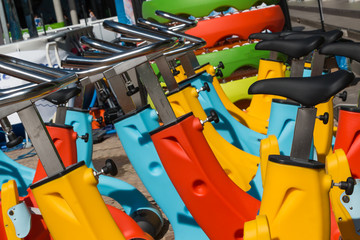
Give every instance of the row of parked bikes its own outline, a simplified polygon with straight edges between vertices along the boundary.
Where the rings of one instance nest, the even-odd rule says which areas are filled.
[[[340,110],[336,134],[334,130],[333,97],[344,97],[343,89],[358,82],[353,73],[347,70],[327,71],[336,54],[359,62],[360,44],[342,39],[342,31],[290,31],[274,33],[254,33],[249,38],[262,40],[255,46],[257,50],[271,50],[270,58],[260,60],[257,80],[247,91],[254,96],[247,110],[241,109],[231,102],[222,89],[217,77],[224,65],[199,64],[194,51],[206,45],[204,39],[183,33],[196,26],[196,22],[157,10],[157,15],[180,23],[170,26],[139,19],[137,27],[110,21],[103,22],[104,28],[121,34],[120,40],[136,43],[124,46],[100,40],[88,35],[80,37],[81,45],[86,45],[89,49],[80,56],[69,55],[62,63],[62,69],[51,68],[0,54],[0,72],[30,82],[22,86],[0,90],[0,123],[8,138],[8,148],[23,142],[21,138],[15,135],[6,116],[17,112],[39,157],[39,162],[36,170],[21,165],[0,152],[1,207],[0,232],[1,239],[158,239],[162,237],[165,221],[160,211],[149,202],[139,190],[124,181],[106,175],[117,175],[115,163],[108,159],[101,171],[95,171],[92,161],[92,118],[88,110],[68,107],[66,103],[88,85],[94,85],[99,97],[107,108],[106,121],[112,123],[130,161],[144,185],[171,224],[176,239],[237,239],[282,239],[360,239],[359,183],[360,167],[356,160],[360,153],[359,147],[360,109],[355,107],[345,107]],[[40,98],[58,105],[56,116],[51,123],[43,123],[34,103]],[[122,205],[123,211],[105,204],[101,195],[111,197]],[[311,59],[311,72],[304,72],[304,59]],[[290,59],[286,64],[276,59],[278,52]],[[286,65],[290,63],[290,77],[285,77]],[[166,93],[159,81],[160,74],[166,85]]]

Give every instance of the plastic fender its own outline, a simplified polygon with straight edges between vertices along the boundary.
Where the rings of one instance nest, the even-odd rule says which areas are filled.
[[[286,99],[279,96],[259,94],[255,94],[252,99],[250,105],[246,110],[248,115],[264,120],[268,120],[270,116],[271,104],[273,98],[282,99]],[[285,73],[286,67],[283,63],[278,61],[268,60],[261,59],[259,65],[258,80],[262,80],[272,78],[280,78],[285,77]]]
[[[232,116],[241,123],[251,129],[260,133],[265,134],[267,133],[268,121],[266,120],[257,118],[249,115],[245,112],[232,103],[226,95],[221,86],[217,78],[213,76],[213,85],[217,93],[225,107]],[[213,67],[211,65],[207,65],[203,68],[211,75],[214,75],[215,71]],[[227,69],[227,64],[226,67]]]
[[[250,190],[250,181],[255,177],[260,159],[256,156],[250,154],[237,148],[228,142],[218,133],[210,122],[204,123],[204,129],[203,133],[214,154],[226,173],[239,187],[245,191]],[[200,119],[205,120],[207,117],[205,112],[202,108],[198,99],[198,95],[195,88],[188,86],[168,96],[168,99],[177,117],[178,117],[191,112]]]
[[[325,173],[325,169],[316,169],[276,163],[268,160],[263,196],[259,215],[266,215],[268,220],[272,239],[294,240],[298,240],[310,237],[315,240],[330,239],[330,211],[329,192],[331,185],[331,177]]]
[[[31,184],[34,178],[35,174],[35,170],[28,167],[26,167],[16,162],[9,157],[3,152],[0,149],[0,183],[5,183],[12,179],[16,181],[18,189],[19,195],[23,196],[27,195],[27,189]]]
[[[211,110],[215,110],[219,117],[219,123],[213,123],[213,125],[217,131],[225,140],[237,147],[247,152],[256,156],[259,156],[260,140],[266,137],[264,135],[260,134],[248,128],[240,123],[234,118],[231,115],[226,109],[216,92],[212,84],[212,77],[208,73],[204,72],[204,73],[194,78],[192,78],[187,81],[183,81],[182,83],[190,83],[194,88],[199,89],[206,83],[209,85],[210,91],[201,91],[198,98],[201,105],[207,114],[209,114]]]
[[[91,123],[93,118],[92,117],[87,110],[71,108],[68,108],[66,113],[65,124],[72,126],[74,130],[80,137],[86,134],[90,134],[87,142],[80,138],[76,140],[77,152],[77,157],[78,161],[85,161],[85,164],[90,168],[95,169],[92,162],[92,155],[93,147],[92,132]]]
[[[330,198],[334,215],[339,227],[341,233],[342,239],[347,240],[353,240],[360,239],[360,235],[356,234],[356,229],[354,225],[353,220],[349,213],[346,209],[342,203],[341,196],[345,190],[335,187],[330,190]],[[326,157],[326,169],[329,175],[331,175],[334,182],[338,182],[346,180],[351,174],[349,166],[345,152],[341,149],[337,149],[334,153]]]
[[[353,111],[340,110],[339,115],[338,127],[334,149],[342,149],[346,154],[351,171],[352,176],[355,178],[360,178],[360,166],[359,162],[360,152],[360,113]]]
[[[239,239],[243,237],[243,224],[247,221],[255,218],[259,205],[259,201],[255,199],[236,186],[227,176],[216,159],[202,132],[203,128],[199,120],[191,114],[187,114],[171,124],[159,128],[150,133],[152,139],[162,162],[172,182],[188,208],[191,214],[209,237],[214,240],[221,239]]]
[[[269,7],[237,13],[207,20],[199,21],[196,27],[186,31],[187,34],[196,36],[204,39],[207,43],[205,47],[212,47],[220,40],[230,36],[236,35],[241,39],[248,39],[250,34],[263,31],[263,30],[268,29],[272,32],[278,32],[282,30],[285,22],[283,13],[280,6],[269,6]]]
[[[206,16],[216,9],[223,7],[227,8],[229,7],[233,7],[239,10],[249,9],[257,0],[247,0],[243,1],[231,0],[225,2],[221,0],[194,1],[188,0],[183,1],[177,0],[173,1],[171,4],[165,0],[151,0],[143,3],[142,8],[142,13],[144,18],[154,19],[155,20],[162,23],[170,20],[157,16],[154,11],[161,9],[163,11],[178,15],[179,14],[191,15],[197,17],[201,17]]]
[[[270,231],[267,219],[268,218],[264,215],[258,215],[255,220],[250,221],[245,223],[244,230],[244,240],[271,240]]]
[[[76,142],[77,134],[73,130],[72,126],[60,125],[55,126],[51,125],[46,127],[53,142],[62,160],[65,167],[69,166],[77,162],[77,157]],[[47,175],[39,159],[38,162],[35,175],[33,182],[34,183],[46,177]]]
[[[96,186],[97,180],[93,174],[93,170],[88,168],[83,164],[79,163],[68,168],[60,175],[56,175],[49,181],[47,180],[38,182],[30,187],[36,200],[45,222],[54,239],[82,239],[86,240],[93,239],[125,239],[108,210]]]
[[[334,124],[333,105],[333,98],[331,98],[328,102],[319,104],[315,106],[317,109],[317,114],[318,116],[323,115],[327,112],[329,115],[329,120],[327,124],[324,124],[321,120],[317,119],[315,120],[314,135],[314,139],[313,139],[317,154],[318,158],[318,160],[324,163],[327,155],[332,153],[332,146],[333,128]]]
[[[269,155],[279,155],[280,153],[277,139],[276,138],[274,135],[269,135],[268,138],[261,140],[260,147],[260,164],[262,181],[263,187],[265,184],[265,182],[264,181],[266,177],[266,172],[268,159]]]
[[[121,180],[106,176],[100,176],[99,180],[98,189],[102,195],[111,197],[119,203],[127,214],[130,215],[136,211],[142,209],[148,209],[154,211],[161,219],[161,214],[157,209],[153,207],[141,192],[133,186]],[[65,123],[73,126],[74,131],[79,135],[89,134],[89,138],[87,142],[81,139],[76,140],[77,151],[78,153],[77,157],[79,161],[85,161],[85,164],[90,168],[96,169],[95,168],[92,162],[92,151],[93,149],[91,121],[92,123],[92,117],[87,110],[75,109],[68,109],[66,115]]]
[[[175,238],[181,240],[198,240],[209,239],[193,218],[171,182],[161,162],[154,145],[150,137],[149,132],[159,127],[158,117],[155,110],[151,109],[148,106],[137,111],[136,113],[120,119],[114,123],[117,134],[132,165],[146,188],[167,217],[173,227]]]
[[[16,182],[14,180],[10,180],[9,182],[3,184],[1,188],[2,188],[1,199],[1,204],[2,218],[5,228],[7,240],[15,240],[22,239],[24,238],[19,238],[17,237],[15,227],[10,218],[8,215],[8,210],[12,207],[20,203],[19,198],[19,194],[18,194]]]

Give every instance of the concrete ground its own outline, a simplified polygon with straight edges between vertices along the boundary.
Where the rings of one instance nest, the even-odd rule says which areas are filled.
[[[356,40],[360,40],[360,27],[359,23],[360,13],[360,2],[354,2],[350,3],[349,0],[325,0],[327,1],[322,1],[325,30],[341,29],[344,33],[344,36]],[[300,23],[302,25],[308,26],[316,28],[321,28],[320,13],[319,14],[318,0],[310,0],[308,1],[288,1],[289,8],[291,20],[294,22]]]

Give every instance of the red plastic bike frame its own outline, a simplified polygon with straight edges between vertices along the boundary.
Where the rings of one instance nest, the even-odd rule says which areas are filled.
[[[197,119],[190,113],[180,117],[176,122],[161,127],[150,133],[154,144],[158,152],[160,158],[172,182],[194,218],[211,240],[220,239],[234,240],[242,239],[243,233],[244,222],[255,218],[260,206],[260,202],[236,186],[227,176],[216,159],[202,133],[203,128],[198,118]]]
[[[355,111],[340,110],[339,115],[338,127],[334,149],[343,149],[346,154],[349,164],[352,175],[355,178],[360,178],[360,164],[359,160],[360,156],[360,113]]]
[[[260,32],[266,29],[268,29],[274,32],[278,32],[282,30],[285,22],[283,13],[280,7],[278,5],[256,10],[246,11],[226,16],[199,21],[196,27],[186,31],[187,34],[196,36],[204,39],[207,43],[205,47],[212,47],[220,40],[235,35],[244,40],[248,39],[250,34]]]

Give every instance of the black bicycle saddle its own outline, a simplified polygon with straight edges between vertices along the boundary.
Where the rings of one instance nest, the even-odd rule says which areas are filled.
[[[360,45],[359,43],[351,42],[334,42],[336,43],[331,43],[323,46],[319,51],[322,54],[331,55],[335,55],[344,56],[352,59],[358,62],[360,62]]]
[[[342,31],[338,30],[334,30],[325,32],[320,31],[316,31],[300,32],[283,32],[279,35],[284,39],[302,39],[317,36],[323,37],[324,39],[323,45],[333,42],[337,41],[338,40],[342,37],[343,33]]]
[[[248,91],[249,94],[267,94],[276,95],[288,98],[297,102],[304,106],[309,107],[314,106],[320,103],[325,102],[337,93],[349,85],[355,77],[353,73],[345,70],[340,70],[336,72],[324,75],[304,78],[302,77],[265,79],[267,80],[258,81],[251,85]]]
[[[259,42],[255,47],[256,50],[266,50],[275,51],[286,54],[287,55],[292,58],[299,58],[307,55],[312,51],[317,48],[322,44],[324,40],[322,37],[318,36],[313,36],[315,37],[311,37],[303,39],[291,39],[287,40],[283,39],[276,39],[265,41]]]
[[[68,100],[77,95],[81,92],[81,89],[77,87],[73,87],[73,88],[62,89],[58,91],[53,93],[46,97],[44,99],[56,105],[65,104]]]
[[[253,39],[268,40],[279,39],[280,37],[281,32],[277,32],[275,33],[254,33],[249,36],[249,39]]]

